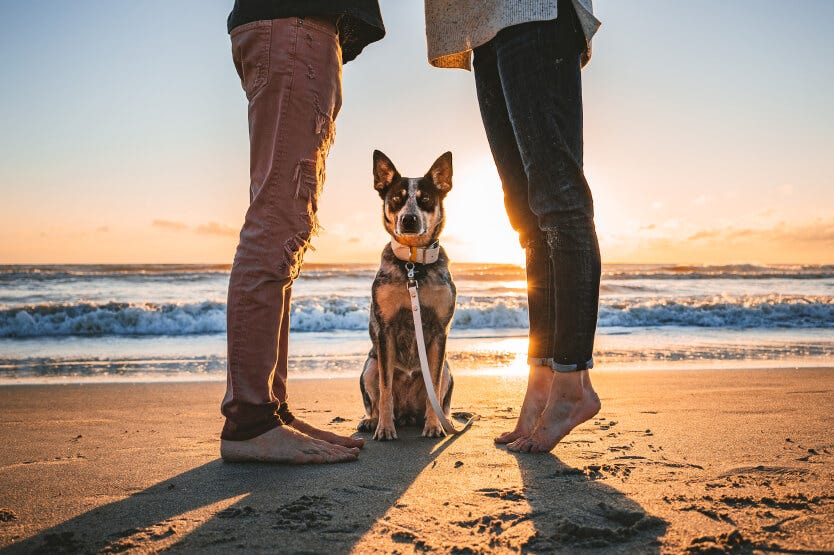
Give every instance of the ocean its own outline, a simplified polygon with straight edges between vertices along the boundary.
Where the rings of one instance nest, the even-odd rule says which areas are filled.
[[[225,375],[225,302],[229,265],[49,265],[45,266],[0,266],[0,384],[45,382],[181,380],[223,380]],[[639,368],[772,367],[830,367],[834,361],[834,266],[753,266],[606,265],[603,269],[599,323],[595,354],[597,369]],[[358,376],[370,345],[367,331],[370,288],[377,266],[368,264],[307,265],[292,290],[290,378]],[[528,319],[523,268],[510,265],[461,263],[451,267],[459,291],[447,356],[456,372],[509,375],[526,375],[526,335]]]

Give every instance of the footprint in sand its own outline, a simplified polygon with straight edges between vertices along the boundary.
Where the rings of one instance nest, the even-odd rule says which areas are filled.
[[[474,529],[478,534],[489,533],[498,535],[521,522],[529,519],[534,515],[530,514],[502,513],[495,515],[486,515],[469,520],[461,521],[453,521],[452,524],[467,529]]]
[[[326,497],[320,496],[309,496],[305,495],[291,502],[277,508],[274,512],[277,516],[277,521],[272,528],[282,530],[305,530],[325,527],[333,518],[332,508],[334,503]]]
[[[664,525],[663,520],[640,511],[619,508],[600,503],[593,513],[598,519],[584,519],[578,523],[566,517],[557,517],[551,534],[545,534],[538,531],[521,546],[523,552],[544,552],[563,551],[567,548],[594,548],[609,547],[623,544],[645,531],[655,529]]]
[[[522,489],[514,488],[506,488],[502,489],[498,488],[482,488],[475,491],[487,497],[496,498],[513,501],[520,501],[526,499],[526,497]]]

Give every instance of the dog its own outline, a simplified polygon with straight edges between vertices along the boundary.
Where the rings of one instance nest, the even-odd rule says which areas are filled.
[[[428,363],[436,395],[448,417],[454,383],[449,365],[445,358],[446,343],[455,308],[456,290],[448,266],[448,257],[439,243],[439,236],[445,224],[444,200],[452,185],[452,156],[449,151],[439,157],[422,178],[402,178],[391,160],[381,152],[373,151],[373,186],[382,199],[383,224],[392,239],[382,251],[380,268],[372,284],[369,329],[372,345],[360,377],[360,388],[366,412],[358,427],[359,431],[372,432],[375,440],[397,440],[396,426],[415,425],[424,421],[422,437],[443,437],[445,432],[427,397],[417,349],[410,297],[407,288],[409,267],[413,269],[418,288]]]

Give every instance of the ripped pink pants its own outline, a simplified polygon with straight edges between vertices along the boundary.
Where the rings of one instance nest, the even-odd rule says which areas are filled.
[[[335,22],[326,18],[287,18],[257,21],[235,28],[231,34],[233,60],[247,97],[250,144],[250,200],[230,276],[227,307],[228,364],[227,389],[220,409],[226,418],[221,437],[227,440],[246,440],[260,435],[292,418],[285,410],[289,335],[291,287],[300,270],[303,255],[316,228],[317,201],[324,182],[325,159],[334,137],[334,120],[341,106],[341,50]]]

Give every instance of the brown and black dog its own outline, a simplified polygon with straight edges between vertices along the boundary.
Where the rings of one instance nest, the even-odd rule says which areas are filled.
[[[427,397],[417,350],[411,304],[407,288],[408,269],[412,267],[418,288],[428,363],[436,395],[448,417],[453,386],[451,371],[445,359],[446,342],[455,307],[456,289],[449,271],[447,255],[437,241],[446,221],[442,202],[452,186],[452,155],[448,152],[439,157],[424,176],[419,178],[402,178],[391,161],[381,152],[373,151],[374,187],[383,199],[383,224],[393,240],[383,249],[380,268],[373,283],[369,327],[372,346],[360,378],[360,387],[367,415],[359,424],[359,431],[374,432],[374,440],[397,439],[396,426],[414,425],[424,420],[423,437],[440,437],[446,435]]]

